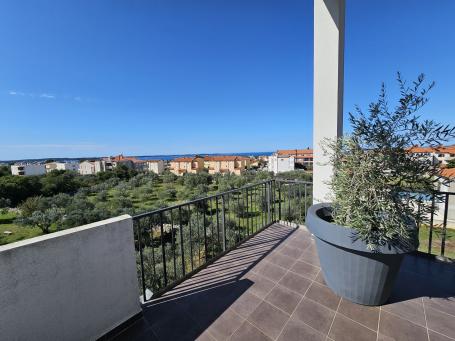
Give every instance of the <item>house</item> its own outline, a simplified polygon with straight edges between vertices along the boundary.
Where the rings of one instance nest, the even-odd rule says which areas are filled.
[[[442,168],[446,166],[449,160],[455,159],[455,144],[450,146],[426,147],[415,146],[409,149],[409,152],[417,156],[425,157],[431,160],[433,164],[439,164]]]
[[[47,173],[48,173],[54,170],[63,170],[78,171],[79,169],[79,163],[75,162],[49,162],[45,164],[46,172]]]
[[[274,155],[269,156],[268,161],[268,170],[269,172],[273,172],[275,174],[283,172],[291,171],[295,169],[295,156],[291,155],[280,155],[277,153],[272,154]]]
[[[79,165],[79,173],[82,175],[90,175],[105,171],[112,170],[113,166],[111,162],[110,161],[102,160],[93,160],[91,161],[87,160],[82,162]]]
[[[313,167],[313,150],[308,148],[306,149],[299,149],[283,150],[279,150],[275,153],[280,156],[294,156],[296,167],[298,169],[299,165],[306,169],[312,169]]]
[[[164,162],[163,160],[146,160],[144,161],[143,162],[143,169],[146,171],[152,172],[157,174],[161,174],[164,170],[165,167]]]
[[[35,175],[41,175],[46,173],[46,168],[44,164],[34,163],[20,163],[22,164],[17,164],[11,165],[11,171],[12,175],[24,176]]]
[[[174,174],[179,176],[188,173],[194,174],[202,172],[204,169],[204,158],[197,156],[193,157],[182,157],[174,159],[170,163],[170,171]]]
[[[209,174],[224,173],[232,173],[238,175],[242,174],[246,170],[250,167],[251,160],[247,157],[223,155],[224,156],[208,156],[204,157],[204,168],[208,170]]]
[[[282,172],[291,171],[297,168],[312,169],[313,167],[313,150],[308,148],[306,149],[301,149],[279,150],[273,154],[268,158],[268,170],[276,174]]]

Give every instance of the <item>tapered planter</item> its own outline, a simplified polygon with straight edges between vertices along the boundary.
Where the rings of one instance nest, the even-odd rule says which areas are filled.
[[[413,239],[411,243],[398,241],[392,245],[381,246],[375,251],[368,250],[365,242],[358,238],[355,230],[348,227],[340,226],[330,222],[331,213],[330,204],[324,203],[311,206],[307,212],[306,224],[308,228],[315,237],[317,249],[323,274],[327,284],[336,294],[353,302],[365,305],[383,305],[389,297],[402,262],[404,255],[415,250],[418,246],[417,233],[413,233]],[[412,228],[413,232],[417,230]]]

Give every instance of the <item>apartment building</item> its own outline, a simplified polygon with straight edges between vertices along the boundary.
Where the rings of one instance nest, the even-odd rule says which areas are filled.
[[[204,168],[208,170],[209,174],[224,173],[232,173],[238,175],[242,174],[246,170],[250,167],[251,162],[250,158],[246,157],[238,156],[205,156],[204,159]]]
[[[279,150],[270,156],[268,158],[268,170],[276,174],[282,172],[291,171],[297,168],[303,168],[309,170],[313,170],[313,150],[308,148],[306,149],[301,149]]]
[[[202,172],[204,169],[204,158],[196,156],[194,157],[182,157],[174,159],[170,163],[170,171],[174,174],[179,176],[188,173],[194,174]]]
[[[91,175],[104,171],[112,170],[113,166],[111,162],[110,161],[102,160],[88,160],[81,162],[79,165],[79,173],[82,175]]]
[[[143,161],[143,170],[146,171],[152,172],[158,174],[160,174],[164,171],[165,165],[163,160],[147,160]]]
[[[45,164],[46,172],[47,173],[48,173],[54,170],[63,170],[78,171],[79,169],[79,163],[77,162],[49,162]]]
[[[409,152],[413,153],[414,155],[429,158],[434,164],[438,164],[442,168],[446,166],[449,160],[455,159],[455,144],[450,146],[428,147],[422,147],[416,146],[409,149]]]
[[[268,171],[277,174],[277,173],[291,171],[295,169],[295,157],[292,155],[280,155],[277,153],[272,154],[274,155],[269,156],[268,161]]]
[[[37,175],[41,175],[46,173],[46,168],[44,164],[32,163],[26,163],[22,164],[17,164],[11,165],[11,174],[13,175],[22,176]]]
[[[308,148],[306,149],[300,149],[282,150],[278,150],[276,153],[277,155],[282,157],[285,156],[294,156],[295,162],[297,166],[296,167],[302,166],[303,168],[308,169],[312,169],[313,167],[313,150]]]

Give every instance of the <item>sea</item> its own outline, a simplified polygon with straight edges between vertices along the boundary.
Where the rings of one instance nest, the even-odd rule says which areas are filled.
[[[64,162],[68,162],[86,160],[93,160],[100,159],[103,157],[81,157],[77,158],[54,158],[32,159],[4,160],[4,161],[0,160],[0,164],[4,164],[16,162],[44,162],[50,159],[57,161]],[[176,158],[183,157],[193,156],[197,154],[176,154],[172,155],[127,155],[132,156],[142,160],[163,160],[168,161]],[[239,153],[198,153],[197,155],[203,156],[226,155],[231,155],[251,157],[264,156],[269,156],[273,154],[273,152],[241,152]]]

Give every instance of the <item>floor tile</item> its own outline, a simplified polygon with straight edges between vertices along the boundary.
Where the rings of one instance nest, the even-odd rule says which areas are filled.
[[[430,341],[452,341],[454,340],[445,336],[430,330],[429,333],[429,337]]]
[[[451,296],[453,297],[427,297],[423,298],[424,303],[426,308],[427,307],[447,313],[452,315],[455,316],[455,296]]]
[[[334,340],[347,341],[376,341],[377,333],[347,318],[340,314],[337,314],[330,330],[329,337]]]
[[[426,329],[418,325],[412,323],[407,320],[401,318],[386,312],[381,311],[379,327],[379,333],[395,340],[402,341],[423,341],[428,340],[427,332]]]
[[[287,270],[281,267],[275,265],[269,262],[263,261],[262,260],[259,267],[256,272],[261,275],[275,282],[279,281],[284,275],[287,271]]]
[[[272,339],[268,337],[262,332],[248,322],[245,321],[239,329],[235,332],[231,338],[232,341],[271,341]]]
[[[262,301],[263,300],[259,298],[253,294],[249,292],[244,292],[246,293],[243,293],[241,297],[240,297],[232,304],[230,308],[234,310],[237,313],[245,318],[247,318],[259,305]]]
[[[320,262],[317,253],[310,250],[305,250],[300,259],[301,260],[313,265],[313,266],[320,267]]]
[[[302,261],[296,261],[294,265],[292,266],[291,271],[292,271],[300,275],[308,278],[312,280],[314,280],[318,274],[320,269],[316,267]]]
[[[317,330],[325,335],[328,333],[331,324],[334,316],[335,312],[317,303],[310,300],[304,298],[297,307],[293,314],[293,318],[305,323]]]
[[[282,286],[278,285],[266,296],[265,300],[270,303],[281,309],[289,314],[293,312],[295,308],[300,301],[302,296]]]
[[[295,247],[292,246],[288,244],[279,251],[280,253],[290,257],[294,259],[297,259],[302,255],[303,251],[301,248]]]
[[[266,257],[267,260],[272,263],[287,269],[291,267],[294,263],[295,259],[292,258],[282,254],[278,252],[276,252]]]
[[[426,308],[425,310],[428,324],[428,328],[435,331],[452,338],[455,339],[455,316],[450,315],[430,308]]]
[[[385,311],[395,314],[416,324],[420,325],[424,327],[426,326],[424,309],[423,304],[421,298],[411,300],[398,302],[384,305],[381,308]]]
[[[275,285],[276,284],[272,281],[262,276],[254,274],[248,274],[247,278],[253,282],[251,286],[248,290],[257,296],[262,299],[268,294]]]
[[[278,340],[281,341],[299,341],[303,340],[308,341],[321,341],[325,339],[325,336],[307,325],[299,321],[295,320],[290,320],[287,324],[283,331]]]
[[[218,318],[216,320],[208,329],[211,335],[213,335],[218,341],[225,340],[231,336],[241,325],[243,323],[244,319],[230,309],[228,309]]]
[[[343,298],[338,309],[338,313],[345,315],[349,318],[354,320],[371,329],[377,330],[379,317],[379,308],[375,307],[365,306],[351,302]]]
[[[324,276],[322,271],[320,271],[314,280],[316,282],[323,285],[327,286],[326,282],[325,281]]]
[[[312,283],[312,284],[305,295],[305,297],[309,298],[333,310],[336,310],[341,298],[334,293],[333,293],[331,289],[325,286],[316,283]]]
[[[282,329],[289,318],[289,315],[274,307],[267,302],[263,302],[256,309],[248,318],[248,321],[257,327],[262,331],[268,336],[274,339],[279,335]]]
[[[279,284],[302,295],[307,291],[312,282],[308,279],[306,278],[291,272],[289,272],[280,280]]]

